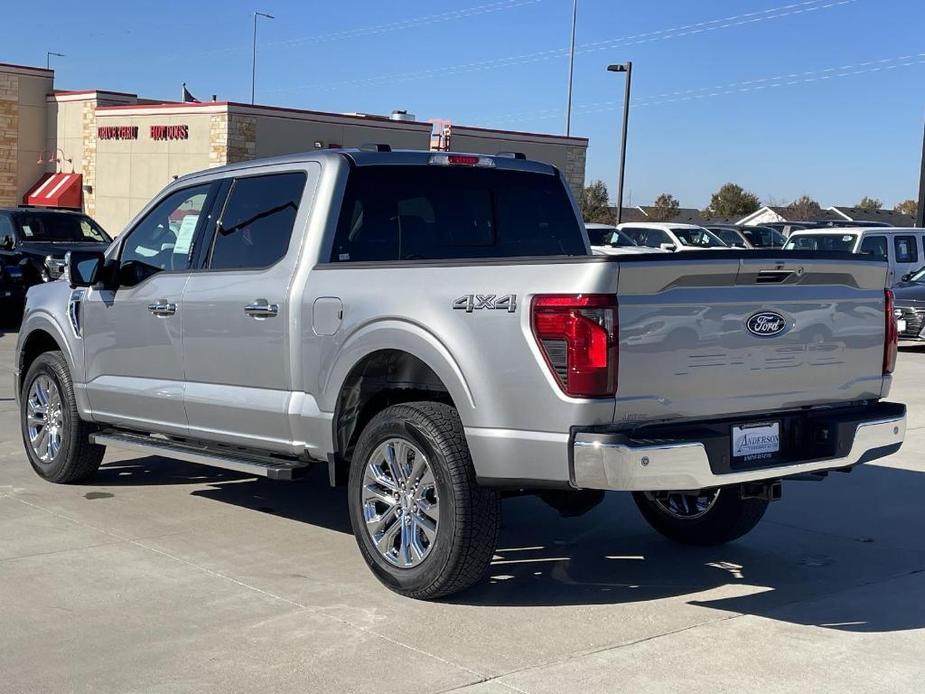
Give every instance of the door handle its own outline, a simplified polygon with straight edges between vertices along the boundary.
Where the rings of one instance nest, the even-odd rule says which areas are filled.
[[[279,314],[279,308],[278,304],[270,304],[264,299],[258,299],[244,307],[245,314],[251,317],[258,319],[277,317]]]
[[[173,316],[176,312],[176,304],[168,302],[164,300],[158,300],[154,303],[149,304],[147,308],[153,314],[157,316]]]

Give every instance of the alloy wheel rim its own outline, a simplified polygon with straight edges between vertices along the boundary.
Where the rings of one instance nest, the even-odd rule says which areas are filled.
[[[415,444],[400,438],[392,438],[379,445],[370,456],[365,467],[362,491],[362,508],[366,531],[380,555],[391,564],[399,568],[413,568],[422,563],[432,551],[437,537],[439,514],[436,480],[427,457]]]
[[[686,520],[691,520],[699,518],[707,514],[714,506],[720,494],[720,488],[689,493],[680,492],[648,493],[648,497],[660,511],[671,517]]]
[[[64,442],[64,418],[60,392],[57,385],[49,376],[41,375],[32,382],[27,399],[27,428],[30,445],[36,457],[43,463],[48,464],[54,461]]]

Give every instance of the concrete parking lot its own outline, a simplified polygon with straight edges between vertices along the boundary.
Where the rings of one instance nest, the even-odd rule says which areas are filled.
[[[628,495],[615,494],[583,518],[563,519],[533,497],[506,500],[502,537],[489,579],[442,604],[404,600],[381,587],[367,570],[350,535],[344,491],[327,488],[325,469],[298,483],[274,483],[178,462],[110,452],[94,485],[54,486],[33,475],[22,450],[10,375],[15,334],[0,335],[0,691],[205,692],[218,691],[511,692],[922,691],[925,683],[925,466],[919,453],[925,443],[925,350],[901,352],[893,397],[910,405],[909,433],[899,455],[817,483],[791,482],[758,529],[737,543],[713,550],[671,546],[646,527]]]

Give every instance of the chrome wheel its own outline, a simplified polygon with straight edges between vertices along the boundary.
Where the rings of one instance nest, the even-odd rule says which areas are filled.
[[[720,488],[715,490],[703,491],[693,493],[669,492],[647,493],[646,495],[660,511],[671,517],[686,520],[692,520],[702,517],[712,509],[720,495]]]
[[[56,384],[48,375],[40,375],[33,382],[27,398],[27,425],[29,441],[33,451],[39,460],[44,463],[52,463],[63,445],[64,425],[61,396]]]
[[[436,539],[439,519],[436,480],[427,458],[417,446],[404,439],[394,438],[386,441],[375,449],[366,464],[362,490],[362,509],[367,532],[381,555],[390,563],[400,568],[410,568],[419,565],[430,553]]]

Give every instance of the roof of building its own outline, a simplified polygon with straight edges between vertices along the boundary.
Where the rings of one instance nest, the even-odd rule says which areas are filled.
[[[915,221],[913,216],[886,209],[870,210],[856,207],[838,206],[829,207],[829,209],[839,214],[845,220],[861,222],[868,221],[885,222],[897,227],[910,227],[914,225]]]

